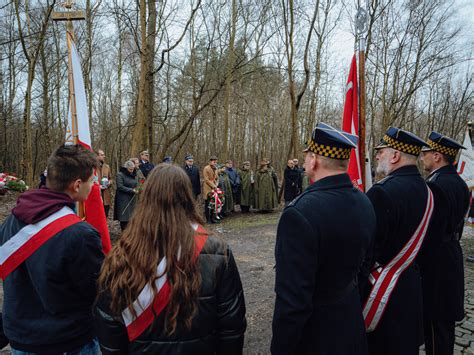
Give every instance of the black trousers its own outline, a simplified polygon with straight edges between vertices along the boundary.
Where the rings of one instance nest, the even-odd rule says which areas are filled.
[[[454,351],[455,331],[455,321],[433,320],[425,320],[424,325],[425,347],[426,355],[452,355]]]
[[[250,206],[241,205],[240,208],[241,206],[241,211],[244,213],[248,213],[250,210]]]
[[[204,203],[204,209],[206,220],[209,224],[211,222],[212,218],[211,210],[209,208],[209,201],[207,198]]]

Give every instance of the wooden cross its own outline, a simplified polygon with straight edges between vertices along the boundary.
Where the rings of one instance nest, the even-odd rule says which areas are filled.
[[[71,0],[67,0],[66,2],[61,4],[61,6],[67,9],[67,11],[54,11],[51,16],[54,21],[63,21],[84,20],[85,18],[85,12],[82,10],[71,10],[71,9],[74,4]]]

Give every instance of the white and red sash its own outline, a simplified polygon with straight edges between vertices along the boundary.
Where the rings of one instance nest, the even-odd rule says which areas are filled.
[[[428,187],[428,195],[426,208],[422,219],[414,234],[397,255],[384,267],[373,271],[369,277],[369,281],[373,284],[372,288],[363,310],[364,319],[367,332],[371,332],[375,330],[385,310],[392,292],[395,288],[401,274],[409,267],[416,257],[423,242],[430,221],[434,206],[433,195]]]
[[[29,257],[47,241],[62,230],[72,225],[81,221],[81,220],[69,207],[65,207],[37,223],[28,225],[21,229],[4,244],[0,248],[0,278],[3,280]]]
[[[162,275],[154,282],[157,290],[156,296],[154,297],[151,285],[147,284],[138,296],[137,300],[133,302],[132,306],[138,316],[134,317],[132,313],[128,307],[121,313],[126,327],[129,341],[132,342],[137,338],[152,324],[154,320],[165,308],[169,303],[171,287],[165,272],[166,268],[166,258],[163,257],[157,268],[157,275]],[[192,225],[196,231],[195,236],[196,249],[195,247],[195,258],[199,255],[206,242],[208,235],[204,228],[199,225]]]

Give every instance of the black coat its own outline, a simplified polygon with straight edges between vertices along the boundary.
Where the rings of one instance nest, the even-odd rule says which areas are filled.
[[[130,174],[127,169],[122,166],[116,178],[116,188],[114,211],[114,220],[117,220],[123,222],[129,221],[131,217],[133,211],[138,197],[134,191],[138,184],[135,172]]]
[[[96,297],[96,282],[104,257],[99,233],[86,222],[80,222],[61,231],[46,242],[4,280],[3,319],[3,331],[15,349],[27,352],[56,354],[71,351],[90,342],[95,335],[93,329],[92,306]],[[26,225],[11,214],[0,228],[0,236],[2,245]]]
[[[284,201],[291,201],[298,196],[299,192],[301,189],[301,177],[300,173],[298,169],[292,169],[287,167],[284,172]]]
[[[152,169],[153,171],[154,166],[152,163],[143,161],[140,161],[139,168],[142,172],[145,178],[146,178],[151,171]]]
[[[273,321],[272,354],[298,354],[367,355],[367,346],[360,299],[356,282],[360,264],[364,259],[375,232],[375,215],[370,202],[365,195],[353,186],[347,173],[320,179],[310,186],[284,210],[278,226],[275,252],[276,262],[276,300]]]
[[[303,190],[302,187],[302,183],[304,175],[305,170],[304,167],[300,167],[297,165],[295,165],[294,168],[299,172],[300,176],[299,182],[300,194]]]
[[[97,333],[101,346],[102,354],[141,354],[145,353],[165,355],[198,354],[218,354],[227,355],[242,354],[244,335],[246,329],[245,306],[244,296],[239,274],[231,250],[221,241],[210,235],[198,258],[202,278],[200,295],[198,301],[199,309],[190,330],[179,327],[174,335],[168,337],[164,330],[165,308],[148,329],[133,342],[129,344],[126,331],[121,316],[112,315],[109,309],[109,301],[107,295],[101,294],[94,312],[96,320]]]
[[[464,274],[462,250],[459,241],[463,232],[464,219],[469,207],[469,190],[466,184],[458,174],[453,166],[444,166],[431,174],[427,179],[427,183],[433,193],[435,205],[431,223],[418,258],[421,270],[423,290],[423,303],[425,318],[431,320],[446,320],[459,321],[464,318]]]
[[[192,186],[193,193],[196,197],[201,194],[201,186],[199,168],[193,165],[194,166],[189,167],[186,165],[184,165],[183,168],[189,176]]]
[[[428,194],[428,189],[415,164],[397,169],[370,189],[367,194],[373,205],[377,216],[377,228],[374,248],[371,261],[363,270],[360,280],[367,296],[370,289],[366,280],[372,263],[376,261],[383,266],[399,253],[412,236],[419,225],[425,211]],[[391,296],[376,330],[368,334],[369,354],[392,355],[405,355],[418,354],[419,345],[423,344],[423,332],[421,278],[417,264],[413,262],[399,278],[398,282]]]

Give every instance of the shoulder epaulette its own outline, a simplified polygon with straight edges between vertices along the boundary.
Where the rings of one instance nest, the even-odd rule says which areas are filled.
[[[304,196],[307,192],[308,191],[304,191],[304,192],[292,200],[288,205],[289,206],[294,206],[299,199]]]
[[[441,173],[437,172],[431,176],[427,179],[427,182],[434,182],[436,181],[440,174]]]
[[[376,183],[377,184],[383,185],[384,184],[392,178],[393,178],[393,175],[389,175],[387,176]]]

